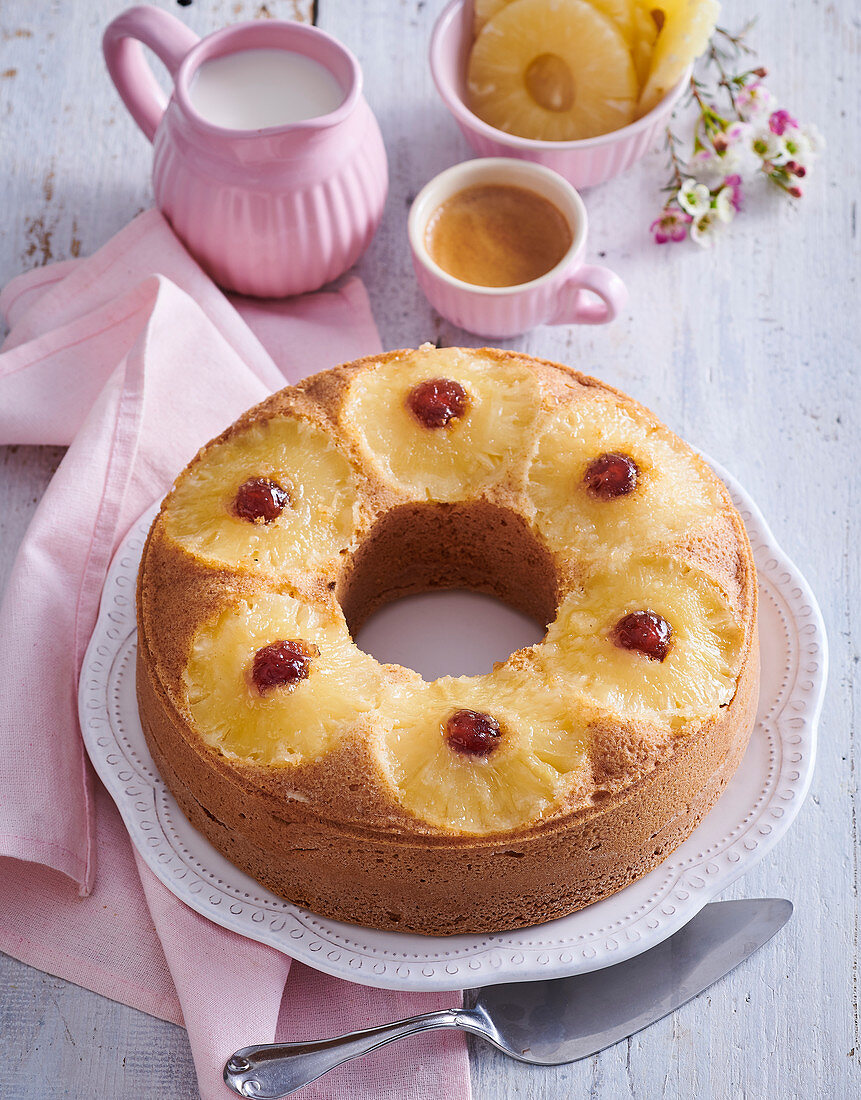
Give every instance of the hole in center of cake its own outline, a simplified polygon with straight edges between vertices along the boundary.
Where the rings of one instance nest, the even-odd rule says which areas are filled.
[[[356,644],[379,660],[411,667],[427,680],[447,675],[476,675],[485,673],[516,650],[540,642],[557,609],[557,575],[551,556],[516,512],[484,501],[459,504],[410,504],[391,509],[380,518],[351,558],[336,591]]]
[[[512,652],[540,642],[546,632],[535,621],[494,598],[480,593],[458,590],[410,596],[390,603],[372,615],[356,636],[356,645],[382,663],[394,663],[409,667],[429,681],[443,676],[482,675],[491,671],[495,663],[505,661]]]

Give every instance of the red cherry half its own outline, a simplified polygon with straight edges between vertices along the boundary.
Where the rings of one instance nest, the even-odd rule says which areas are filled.
[[[586,469],[583,481],[588,492],[597,499],[608,501],[630,494],[635,489],[639,472],[638,466],[630,456],[617,453],[604,453],[591,461]]]
[[[469,402],[467,393],[458,382],[445,378],[428,380],[417,385],[408,394],[406,400],[407,407],[422,426],[431,429],[447,427],[452,420],[460,418],[466,413]]]
[[[300,681],[308,678],[312,659],[320,655],[317,646],[301,640],[278,640],[258,650],[254,657],[251,674],[253,682],[258,692],[263,695],[277,687],[284,686],[292,688]]]
[[[638,651],[653,660],[661,662],[665,659],[671,648],[672,630],[670,624],[661,616],[652,610],[643,610],[629,613],[618,621],[612,632],[612,639],[617,646],[624,649]]]
[[[452,714],[446,724],[444,735],[449,746],[457,751],[468,755],[487,756],[498,746],[501,735],[501,729],[497,720],[485,713],[464,709]]]
[[[289,503],[289,492],[275,480],[265,477],[257,477],[246,480],[237,490],[233,500],[232,509],[235,515],[248,522],[268,524],[277,518]]]

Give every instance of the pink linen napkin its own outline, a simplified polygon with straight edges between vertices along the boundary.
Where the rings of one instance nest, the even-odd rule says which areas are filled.
[[[459,1003],[459,995],[399,993],[370,989],[322,975],[276,951],[216,926],[177,900],[138,858],[114,804],[95,777],[81,741],[77,719],[77,677],[96,618],[103,581],[115,548],[146,507],[163,494],[199,446],[273,389],[339,362],[378,351],[380,345],[362,284],[354,278],[338,289],[276,304],[226,299],[183,249],[160,214],[144,213],[92,257],[37,270],[14,280],[0,296],[10,332],[0,354],[0,443],[67,443],[70,447],[37,510],[17,556],[0,614],[0,951],[188,1029],[203,1100],[225,1100],[231,1094],[221,1080],[223,1063],[235,1048],[251,1043],[324,1036]],[[301,1095],[330,1100],[467,1100],[470,1092],[465,1046],[459,1035],[440,1033],[411,1040],[328,1074]]]

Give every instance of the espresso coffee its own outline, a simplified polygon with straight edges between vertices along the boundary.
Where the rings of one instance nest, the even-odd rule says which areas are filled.
[[[562,259],[572,244],[573,234],[567,219],[554,204],[532,190],[517,186],[502,184],[482,184],[468,187],[447,199],[433,212],[425,231],[425,245],[433,261],[448,274],[464,282],[487,287],[509,287],[529,282],[547,273]]]

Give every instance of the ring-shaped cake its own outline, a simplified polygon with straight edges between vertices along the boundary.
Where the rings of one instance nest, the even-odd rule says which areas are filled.
[[[743,525],[722,483],[692,450],[631,398],[566,367],[495,349],[440,349],[427,345],[342,365],[270,396],[201,450],[177,480],[154,522],[143,555],[138,584],[138,696],[143,729],[162,776],[191,822],[231,861],[282,897],[327,917],[385,929],[437,934],[493,932],[541,923],[605,897],[650,871],[687,837],[718,798],[742,758],[755,717],[759,674],[754,563]],[[389,600],[440,587],[487,592],[534,617],[547,631],[541,643],[516,652],[486,675],[425,681],[411,669],[378,663],[352,640],[368,616]]]

